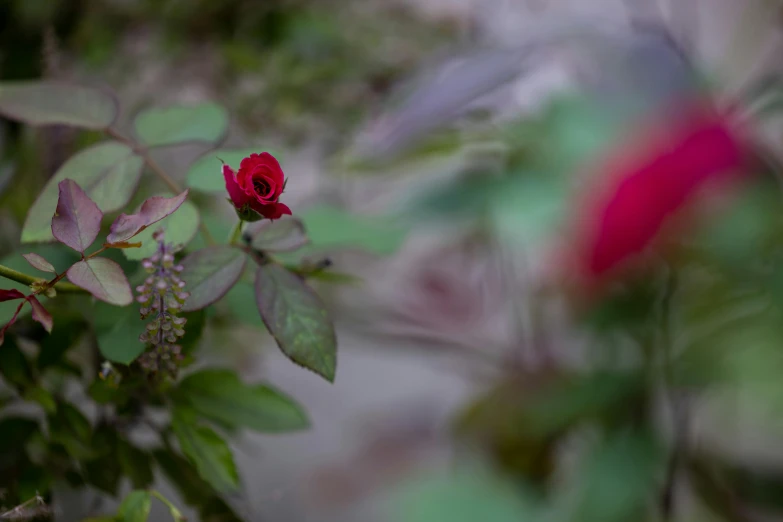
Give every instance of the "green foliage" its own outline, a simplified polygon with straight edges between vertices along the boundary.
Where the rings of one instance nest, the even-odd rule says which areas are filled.
[[[238,487],[239,478],[232,454],[225,441],[213,430],[206,426],[197,424],[191,416],[180,410],[175,413],[172,423],[172,429],[178,441],[183,452],[196,468],[200,476],[219,492],[229,492],[234,490]]]
[[[243,252],[230,246],[217,246],[201,249],[188,256],[182,262],[184,269],[181,276],[187,283],[187,288],[190,295],[183,308],[187,312],[201,309],[221,299],[234,285],[244,272],[247,259]]]
[[[164,229],[167,242],[185,246],[194,238],[198,230],[200,217],[197,207],[189,201],[185,201],[174,213],[158,222],[152,227],[147,228],[136,235],[133,240],[142,243],[140,248],[122,249],[125,256],[131,260],[139,260],[153,255],[158,245],[152,238],[155,231]]]
[[[118,518],[123,522],[146,522],[148,518],[151,507],[151,499],[149,494],[145,491],[131,491],[125,498],[119,508],[118,513]]]
[[[226,133],[228,124],[228,116],[226,110],[220,105],[213,103],[203,103],[198,105],[184,106],[173,106],[147,109],[136,116],[134,123],[135,131],[142,144],[149,147],[172,145],[193,141],[200,141],[212,143],[218,142]]]
[[[319,298],[304,282],[301,278],[276,264],[268,264],[259,267],[256,273],[255,288],[257,305],[263,321],[285,355],[298,364],[319,374],[330,382],[334,380],[336,368],[336,335],[327,311]]]
[[[227,370],[210,369],[194,373],[183,379],[174,392],[174,398],[178,407],[188,407],[203,418],[231,428],[245,427],[256,431],[271,433],[295,431],[307,428],[309,424],[305,411],[294,401],[272,387],[264,385],[247,385],[241,382],[234,372]]]

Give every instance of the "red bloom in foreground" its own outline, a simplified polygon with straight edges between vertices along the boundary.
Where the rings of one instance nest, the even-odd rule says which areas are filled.
[[[580,222],[580,245],[577,262],[583,276],[594,281],[607,274],[627,260],[644,251],[653,243],[671,216],[692,200],[695,195],[709,182],[729,179],[743,164],[745,148],[722,116],[700,107],[691,107],[665,121],[661,127],[632,143],[631,154],[626,150],[622,159],[603,164],[603,168],[608,172],[607,184],[598,191],[586,206]]]
[[[278,162],[271,154],[264,152],[260,154],[252,154],[241,161],[239,170],[236,174],[229,165],[223,164],[223,173],[226,185],[231,201],[243,218],[247,217],[247,211],[251,210],[268,219],[277,219],[285,215],[290,215],[291,211],[288,206],[278,201],[285,187],[286,181],[282,170]]]

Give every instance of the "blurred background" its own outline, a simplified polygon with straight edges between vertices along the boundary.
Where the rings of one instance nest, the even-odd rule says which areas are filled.
[[[783,520],[782,385],[780,250],[782,245],[778,160],[783,149],[779,122],[782,6],[769,0],[83,0],[0,0],[0,81],[43,78],[110,87],[124,107],[118,127],[129,127],[136,112],[152,105],[214,101],[227,109],[231,124],[220,149],[275,152],[289,180],[284,200],[305,223],[313,244],[300,255],[331,259],[330,278],[316,284],[338,324],[339,362],[334,385],[289,363],[277,350],[256,313],[249,281],[236,286],[216,310],[198,350],[201,361],[230,365],[248,379],[267,379],[305,405],[313,423],[310,431],[281,435],[243,434],[232,440],[243,488],[227,501],[245,520],[375,522],[570,520]],[[755,178],[675,238],[676,248],[649,261],[639,277],[614,281],[610,295],[583,302],[562,274],[562,250],[572,239],[575,203],[592,190],[600,157],[633,149],[633,134],[654,119],[678,121],[680,101],[697,99],[734,112],[754,158]],[[0,121],[0,258],[18,252],[21,225],[40,188],[71,154],[101,139],[94,133],[58,127],[33,128]],[[223,238],[234,220],[210,148],[192,144],[153,150],[154,157],[176,179],[193,189],[207,227]],[[57,497],[58,520],[80,520],[117,502],[98,491],[63,491]],[[161,490],[180,500],[177,490],[159,476]],[[156,505],[150,521],[169,516]]]

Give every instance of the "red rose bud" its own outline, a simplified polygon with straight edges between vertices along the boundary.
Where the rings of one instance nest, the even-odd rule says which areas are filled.
[[[241,161],[239,170],[236,174],[229,165],[223,164],[223,173],[229,195],[232,203],[235,207],[240,218],[246,221],[255,221],[262,218],[277,219],[285,215],[291,215],[291,211],[288,206],[278,201],[285,187],[286,181],[282,170],[278,162],[271,154],[264,152],[260,154],[252,154]]]
[[[622,149],[623,153],[603,162],[602,170],[607,172],[606,184],[590,194],[578,225],[579,229],[576,261],[579,274],[590,283],[597,283],[651,246],[672,217],[692,201],[697,194],[709,183],[728,181],[739,172],[745,157],[745,149],[736,134],[729,126],[725,118],[702,106],[690,106],[665,120],[652,133],[648,127],[643,134],[634,136],[629,147]]]

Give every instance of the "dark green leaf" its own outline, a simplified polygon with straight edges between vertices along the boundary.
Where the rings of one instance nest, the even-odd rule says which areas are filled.
[[[39,429],[38,424],[35,420],[21,417],[8,417],[0,420],[0,444],[4,450],[0,454],[0,471],[7,472],[13,467],[17,465],[21,460],[26,458],[23,448],[27,442],[35,433],[39,433]],[[4,482],[1,477],[0,482]]]
[[[25,400],[35,402],[39,404],[43,408],[46,413],[55,413],[57,405],[54,398],[50,392],[40,387],[34,387],[27,390],[24,395]]]
[[[216,246],[198,250],[186,257],[182,262],[184,269],[180,276],[186,285],[185,290],[191,294],[183,307],[183,311],[193,311],[201,309],[221,299],[233,286],[243,273],[246,263],[246,255],[240,250],[227,246]]]
[[[121,438],[117,442],[117,452],[116,457],[120,464],[124,475],[130,479],[134,488],[141,489],[149,487],[154,481],[151,456],[147,452],[133,446],[128,442]]]
[[[0,82],[0,113],[9,118],[23,121],[33,125],[63,124],[92,129],[100,129],[108,127],[113,123],[118,112],[118,104],[114,96],[103,90],[71,84],[37,81]]]
[[[178,387],[175,396],[177,401],[190,407],[200,415],[210,420],[231,426],[248,428],[262,432],[283,432],[304,429],[309,425],[305,411],[289,397],[270,387],[262,385],[249,386],[241,382],[234,371],[214,369],[200,371],[185,378]]]
[[[214,143],[218,142],[225,134],[228,126],[228,115],[225,109],[217,104],[208,102],[195,105],[187,105],[147,109],[138,114],[134,122],[136,133],[142,143],[150,147],[170,145],[195,141]]]
[[[67,161],[63,165],[47,183],[28,212],[22,232],[22,243],[52,241],[51,222],[58,201],[58,184],[65,179],[73,179],[97,205],[105,213],[114,212],[124,207],[132,197],[142,173],[143,161],[129,146],[115,141],[110,141],[95,145],[80,152]]]
[[[181,315],[187,319],[185,327],[185,335],[181,338],[179,342],[182,349],[182,353],[187,356],[194,351],[202,337],[206,324],[206,314],[204,310],[198,310],[200,311],[185,313]]]
[[[332,383],[335,377],[337,349],[336,337],[333,324],[326,309],[318,296],[298,277],[279,265],[269,264],[259,267],[256,274],[255,289],[257,305],[264,322],[283,353],[296,363],[317,373]]]
[[[242,235],[248,239],[253,249],[271,252],[284,252],[296,250],[308,244],[309,240],[303,222],[297,218],[289,216],[284,216],[279,220],[263,220],[250,225]]]
[[[79,459],[87,459],[96,457],[96,452],[92,445],[92,429],[86,417],[75,407],[67,403],[60,403],[58,407],[56,414],[49,416],[50,441],[63,446],[70,456]]]
[[[71,282],[87,290],[95,297],[110,304],[121,306],[126,306],[134,302],[130,286],[126,277],[119,264],[102,256],[77,262],[67,270],[67,277]]]
[[[149,494],[145,491],[132,491],[124,499],[118,510],[119,519],[123,522],[147,522],[151,506],[151,499]]]
[[[21,388],[31,385],[33,381],[33,376],[31,367],[27,359],[13,339],[7,338],[0,350],[0,373],[6,381]]]
[[[182,418],[182,416],[175,415],[172,422],[172,428],[183,452],[196,467],[200,476],[219,492],[227,492],[236,490],[239,480],[238,474],[231,451],[225,441],[210,428],[193,423],[191,418]]]

